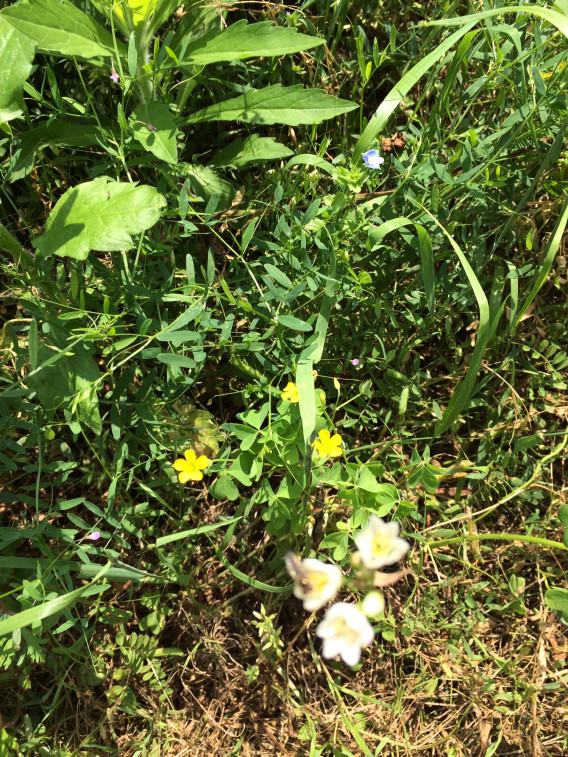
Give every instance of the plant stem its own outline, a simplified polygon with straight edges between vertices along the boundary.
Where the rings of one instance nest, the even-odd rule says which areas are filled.
[[[568,551],[568,547],[562,543],[544,538],[522,534],[494,533],[488,533],[484,534],[469,534],[462,536],[449,538],[431,542],[427,542],[427,547],[432,548],[461,543],[465,541],[478,541],[485,540],[508,541],[517,541],[536,544],[553,549],[559,549],[564,551]]]

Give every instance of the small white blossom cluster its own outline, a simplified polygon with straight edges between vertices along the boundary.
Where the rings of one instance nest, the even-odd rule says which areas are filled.
[[[384,597],[380,591],[371,590],[358,605],[338,601],[329,608],[316,630],[316,634],[323,640],[323,656],[328,659],[340,656],[347,665],[354,666],[359,662],[362,648],[370,646],[374,638],[374,631],[368,619],[380,615],[384,609]],[[395,522],[387,523],[373,513],[364,529],[357,534],[354,539],[358,550],[353,556],[352,563],[361,567],[359,578],[365,578],[374,585],[385,585],[380,579],[381,574],[374,574],[378,569],[396,562],[405,556],[410,546],[408,542],[399,536],[399,524]],[[294,595],[303,602],[304,609],[309,612],[316,612],[336,596],[343,582],[343,573],[339,567],[312,558],[302,559],[291,553],[285,557],[288,572],[294,581]]]

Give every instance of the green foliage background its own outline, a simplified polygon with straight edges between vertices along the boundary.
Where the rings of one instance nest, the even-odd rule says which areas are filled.
[[[201,662],[204,627],[232,606],[238,633],[249,640],[250,597],[278,609],[291,590],[281,562],[286,551],[326,556],[347,567],[354,534],[372,513],[399,520],[415,546],[412,562],[417,580],[430,581],[425,560],[434,553],[456,586],[471,568],[463,550],[480,540],[475,569],[491,577],[457,598],[446,649],[493,613],[516,618],[546,607],[568,622],[565,570],[568,524],[565,501],[567,333],[565,228],[568,221],[566,141],[568,3],[453,2],[431,4],[307,1],[293,8],[189,2],[180,13],[170,0],[134,3],[19,0],[0,10],[0,241],[3,276],[0,387],[0,577],[0,687],[21,701],[0,736],[6,754],[152,754],[171,748],[163,723],[185,704],[181,671]],[[404,587],[404,614],[389,610],[377,626],[385,656],[399,629],[437,636],[442,620],[438,596]],[[522,577],[493,579],[489,544],[499,541],[546,553],[534,596]],[[263,643],[243,652],[241,663],[252,688],[264,665],[276,672],[282,640],[263,606],[255,627]],[[203,483],[184,489],[175,478],[172,462],[190,447],[213,460]],[[345,456],[332,464],[312,457],[312,440],[323,427],[343,435]],[[311,741],[310,754],[335,754],[331,736],[306,718],[291,739]],[[81,734],[65,723],[76,688],[98,701]],[[366,755],[380,743],[378,729],[342,719],[347,739]],[[376,147],[386,161],[377,172],[366,167],[361,156]],[[298,385],[298,405],[280,399],[288,380]],[[461,729],[465,754],[484,744]],[[111,733],[100,729],[105,712],[113,712]],[[305,692],[286,694],[297,712]],[[195,632],[185,629],[179,607],[190,615]],[[503,735],[483,747],[497,754]],[[244,741],[234,740],[226,749],[237,755]]]

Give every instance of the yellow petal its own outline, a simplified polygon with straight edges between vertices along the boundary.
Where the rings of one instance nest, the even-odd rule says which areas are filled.
[[[179,473],[179,477],[178,475],[179,481],[183,484],[185,484],[191,478],[190,474],[186,471]]]
[[[331,437],[329,441],[331,445],[341,447],[342,442],[342,438],[339,434],[335,434],[335,435]]]
[[[186,460],[182,459],[178,459],[174,462],[173,466],[176,471],[180,471],[184,470],[187,465],[187,464]]]
[[[208,467],[210,463],[209,459],[204,455],[202,455],[196,460],[195,464],[196,468],[200,469],[200,470],[204,469]]]
[[[189,474],[188,473],[189,477],[192,481],[199,481],[203,479],[203,475],[201,471],[196,469],[193,469]]]
[[[334,448],[329,451],[329,456],[335,457],[339,457],[342,456],[343,452],[341,448],[334,447]]]
[[[192,449],[188,449],[184,454],[186,461],[191,464],[195,464],[196,460],[196,456],[194,451]]]
[[[329,442],[330,438],[330,432],[326,429],[324,429],[320,431],[319,435],[321,443],[326,444]]]

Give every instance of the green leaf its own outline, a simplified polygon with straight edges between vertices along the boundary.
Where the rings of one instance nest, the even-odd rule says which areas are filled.
[[[250,164],[285,158],[293,154],[292,150],[276,141],[271,137],[264,137],[254,134],[243,140],[238,138],[214,155],[212,165],[216,167],[227,167],[242,168]]]
[[[131,249],[134,245],[131,234],[139,234],[152,226],[157,222],[166,203],[165,198],[153,188],[145,185],[138,186],[134,183],[120,183],[103,176],[92,181],[80,184],[67,191],[57,202],[47,221],[46,231],[31,243],[44,256],[59,255],[84,261],[90,251],[117,251]]]
[[[238,489],[227,474],[221,474],[217,480],[209,488],[209,493],[218,500],[223,500],[227,499],[233,501],[237,499],[239,495]]]
[[[0,636],[4,636],[24,627],[37,624],[42,620],[53,615],[70,606],[83,595],[87,593],[92,594],[93,590],[98,593],[105,591],[110,585],[101,585],[95,586],[94,581],[73,591],[18,613],[5,619],[0,622]],[[109,570],[110,564],[104,567],[102,566],[96,566],[99,568],[97,578],[101,578]]]
[[[558,517],[559,519],[563,526],[564,526],[568,527],[568,504],[564,504],[559,508]]]
[[[425,228],[418,224],[414,224],[418,235],[420,255],[421,259],[422,275],[429,311],[432,316],[434,314],[435,302],[436,275],[432,243],[429,235]]]
[[[308,324],[300,319],[290,315],[278,315],[277,318],[279,324],[286,327],[296,331],[309,332],[313,330],[311,325]]]
[[[74,56],[86,59],[103,56],[115,57],[115,44],[112,35],[85,13],[80,10],[67,0],[22,0],[2,10],[1,15],[8,20],[11,25],[36,42],[39,51],[66,56]],[[118,43],[119,49],[124,45]]]
[[[152,153],[158,158],[168,163],[176,164],[178,158],[176,136],[178,132],[172,115],[166,104],[155,101],[139,105],[132,114],[137,119],[133,126],[133,131],[136,138],[146,150]]]
[[[522,305],[520,306],[515,323],[517,328],[522,318],[532,303],[545,282],[551,269],[562,241],[568,220],[568,196],[565,200],[562,211],[557,220],[553,231],[549,239],[541,261],[536,271],[533,284],[530,291]]]
[[[385,127],[390,116],[408,93],[418,82],[423,75],[433,66],[438,63],[441,57],[463,37],[473,26],[476,22],[475,20],[465,21],[473,17],[464,17],[464,28],[460,29],[446,39],[430,53],[422,58],[416,65],[412,67],[390,91],[380,105],[359,139],[353,153],[353,162],[359,162],[363,153],[373,146],[375,139]]]
[[[99,144],[109,138],[114,138],[112,132],[101,129],[96,123],[92,123],[85,119],[70,120],[55,118],[47,123],[20,135],[19,142],[15,142],[15,149],[8,170],[8,181],[13,182],[22,178],[33,170],[35,153],[43,144],[73,146],[87,146]]]
[[[184,176],[188,179],[192,192],[203,201],[207,201],[215,194],[219,195],[218,211],[229,208],[235,196],[236,192],[232,184],[220,178],[215,172],[208,168],[197,164],[192,164],[182,163],[178,165],[177,171],[179,175]]]
[[[152,19],[151,27],[154,29],[166,20],[179,6],[178,1],[166,0],[122,0],[122,2],[112,2],[112,8],[113,12],[125,28],[129,29],[131,23],[128,17],[132,17],[132,22],[137,33],[143,34],[149,25],[149,20]]]
[[[552,588],[547,590],[544,596],[546,605],[551,609],[561,612],[564,617],[568,618],[568,590],[560,588]]]
[[[250,24],[245,20],[240,20],[223,30],[212,30],[199,39],[189,44],[180,54],[180,66],[195,65],[203,65],[225,61],[238,60],[258,56],[277,56],[298,52],[324,44],[325,40],[297,33],[297,29],[290,27],[276,27],[269,21]]]
[[[32,71],[32,63],[35,53],[35,43],[27,36],[21,33],[4,18],[0,15],[0,121],[6,122],[18,117],[22,114],[22,86]]]
[[[300,85],[287,87],[277,84],[258,90],[249,90],[240,96],[208,107],[193,114],[184,120],[185,124],[219,120],[228,121],[240,120],[248,123],[271,124],[279,123],[294,126],[302,124],[313,124],[348,112],[358,107],[356,104],[327,94],[321,89],[306,89]]]
[[[65,404],[76,414],[78,421],[99,435],[103,429],[99,410],[96,386],[101,377],[99,368],[86,345],[78,344],[71,349],[67,348],[62,358],[56,364],[45,365],[54,352],[41,344],[38,351],[39,368],[28,375],[28,384],[36,393],[42,406],[47,413],[52,413]]]

